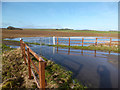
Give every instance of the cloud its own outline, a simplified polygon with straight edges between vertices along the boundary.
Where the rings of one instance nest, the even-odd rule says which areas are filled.
[[[29,24],[31,25],[26,25],[21,28],[62,28],[62,26],[57,24],[47,25],[39,25]]]

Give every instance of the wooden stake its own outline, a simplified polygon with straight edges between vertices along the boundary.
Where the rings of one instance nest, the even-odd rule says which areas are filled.
[[[31,70],[30,61],[30,57],[29,48],[27,48],[28,60],[28,69],[29,75],[29,79],[31,79]]]
[[[69,47],[70,45],[70,36],[69,38]]]
[[[39,79],[40,83],[39,81],[40,85],[40,89],[44,89],[45,90],[45,62],[41,61],[39,61]]]
[[[84,39],[83,37],[82,40],[82,46],[83,48]]]
[[[23,56],[23,47],[22,38],[20,41],[20,45],[22,53],[22,58]]]
[[[99,38],[96,38],[96,44],[94,45],[97,45],[97,39]]]
[[[23,51],[25,64],[27,64],[26,61],[25,49],[25,44],[23,44]]]
[[[110,45],[109,46],[111,47],[112,38],[110,38]]]
[[[57,46],[58,44],[58,36],[57,38]]]

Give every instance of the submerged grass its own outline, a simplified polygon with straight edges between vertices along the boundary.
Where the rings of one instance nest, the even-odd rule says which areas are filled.
[[[101,45],[96,45],[98,46],[93,45],[87,46],[74,46],[60,45],[50,45],[42,43],[41,45],[53,46],[56,47],[54,46],[60,47],[64,47],[78,49],[89,50],[93,50],[106,51],[104,52],[109,51],[111,51],[116,53],[120,53],[120,51],[119,46],[115,47],[117,46],[110,46],[112,47]],[[29,44],[40,45],[40,43],[34,43],[26,42],[24,43]],[[21,41],[9,40],[7,41],[19,42]]]
[[[47,45],[49,46],[60,47],[64,48],[64,47],[78,49],[89,50],[93,50],[106,51],[110,51],[118,53],[120,53],[120,50],[117,45],[117,47],[115,46],[110,46],[112,47],[100,45],[96,46],[95,45],[85,46],[74,46],[60,45]]]

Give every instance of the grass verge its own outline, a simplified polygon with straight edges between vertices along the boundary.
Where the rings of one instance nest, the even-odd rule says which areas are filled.
[[[120,49],[118,47],[114,46],[108,47],[110,46],[104,46],[100,45],[96,46],[95,45],[87,46],[74,46],[60,45],[47,45],[49,46],[60,47],[64,48],[64,47],[77,49],[90,50],[94,50],[103,51],[107,52],[105,51],[111,51],[116,53],[120,53]]]
[[[94,46],[96,45],[85,46],[81,47],[83,46],[74,46],[60,45],[48,45],[47,43],[47,45],[43,43],[41,45],[52,46],[56,47],[55,46],[64,48],[62,47],[64,47],[77,49],[90,50],[94,50],[103,51],[108,52],[106,51],[111,51],[116,53],[120,53],[120,51],[119,46],[115,47],[117,46],[110,46],[112,47],[101,45]],[[26,42],[24,43],[29,44],[40,45],[40,43],[32,43]],[[8,41],[16,42],[20,42],[21,41],[9,40]]]
[[[2,61],[3,65],[2,72],[3,70],[2,75],[2,79],[3,83],[1,85],[3,90],[17,88],[26,88],[24,89],[31,88],[37,88],[36,83],[35,85],[34,79],[28,79],[28,67],[24,64],[23,60],[24,61],[22,57],[21,51],[18,47],[18,49],[13,49],[9,50],[9,47],[5,46],[4,45],[5,50],[6,51],[2,53],[2,58],[3,60]],[[47,63],[45,70],[45,74],[46,78],[45,78],[47,82],[46,88],[65,88],[69,89],[74,88],[79,88],[83,89],[88,87],[85,87],[81,84],[75,80],[72,79],[72,72],[70,71],[65,70],[65,68],[57,64],[50,60],[48,60],[44,57],[43,56],[44,61],[45,59]],[[36,66],[38,66],[38,62],[35,58],[31,57]],[[8,48],[8,52],[7,50]],[[36,74],[37,76],[37,73]]]

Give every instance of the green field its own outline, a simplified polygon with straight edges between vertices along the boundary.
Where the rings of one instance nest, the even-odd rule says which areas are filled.
[[[23,29],[26,30],[34,30],[47,31],[57,31],[70,32],[81,32],[94,33],[120,33],[120,31],[102,31],[90,30],[71,30],[59,29],[60,30],[52,29]]]

